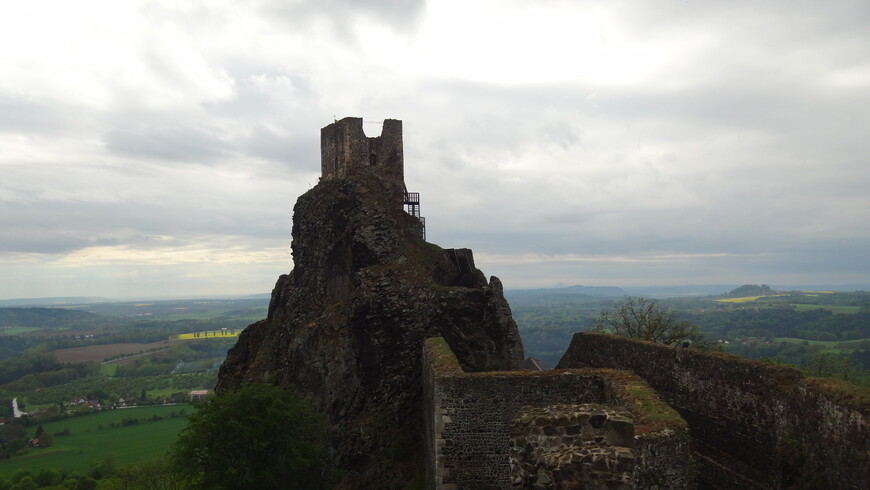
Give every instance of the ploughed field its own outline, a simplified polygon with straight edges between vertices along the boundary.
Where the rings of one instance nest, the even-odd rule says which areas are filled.
[[[70,348],[55,350],[54,353],[58,362],[65,363],[74,363],[96,361],[101,361],[120,356],[127,356],[145,352],[154,349],[169,348],[169,340],[149,343],[121,343],[87,346]]]

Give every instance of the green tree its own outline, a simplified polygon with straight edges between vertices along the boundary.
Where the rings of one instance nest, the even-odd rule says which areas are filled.
[[[98,490],[184,490],[191,487],[181,474],[174,470],[172,463],[164,455],[164,457],[136,464],[126,465],[119,468],[113,477],[101,481]]]
[[[188,424],[173,447],[171,457],[178,471],[188,477],[196,488],[221,489],[256,488],[261,489],[281,489],[292,488],[309,489],[328,488],[331,483],[328,470],[325,419],[311,410],[303,398],[291,391],[267,384],[251,384],[234,391],[222,391],[208,401],[197,406],[197,411],[188,418]]]
[[[92,478],[96,480],[100,480],[108,477],[115,473],[116,469],[115,458],[114,453],[108,452],[100,462],[95,462],[90,465],[88,471],[88,477]]]
[[[58,485],[62,480],[62,476],[59,470],[51,469],[43,469],[38,472],[34,478],[34,480],[40,488],[43,487],[49,487]]]
[[[10,479],[11,483],[15,484],[19,482],[24,478],[29,477],[32,479],[32,474],[30,470],[24,469],[17,469],[12,475]]]
[[[593,320],[593,328],[597,331],[609,331],[618,335],[670,345],[675,345],[689,342],[696,347],[705,348],[710,346],[700,333],[697,326],[687,321],[678,319],[674,311],[661,307],[656,300],[652,300],[641,297],[625,296],[623,301],[615,305],[612,311],[603,311]]]
[[[11,490],[35,490],[39,487],[35,482],[31,476],[25,476],[20,480],[16,483],[11,486]]]

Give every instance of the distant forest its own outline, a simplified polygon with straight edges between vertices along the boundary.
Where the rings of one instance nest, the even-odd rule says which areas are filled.
[[[679,318],[697,324],[708,339],[717,343],[718,348],[752,359],[790,364],[816,375],[838,375],[857,382],[870,377],[870,292],[823,292],[775,291],[767,286],[746,285],[719,296],[661,299],[659,304],[678,312]],[[540,359],[546,368],[555,366],[567,348],[574,332],[592,329],[593,318],[623,299],[618,297],[548,289],[547,293],[519,291],[506,292],[523,340],[526,355]]]

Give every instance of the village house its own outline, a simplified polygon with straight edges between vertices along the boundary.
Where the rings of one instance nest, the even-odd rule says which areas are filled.
[[[209,390],[192,390],[189,394],[191,402],[192,401],[204,400],[208,395],[209,393]]]

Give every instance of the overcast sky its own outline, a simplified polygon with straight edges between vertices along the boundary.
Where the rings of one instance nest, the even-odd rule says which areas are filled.
[[[319,179],[319,128],[345,116],[364,117],[367,135],[378,136],[383,118],[403,119],[406,182],[409,190],[419,192],[430,241],[445,247],[472,247],[479,267],[513,289],[556,285],[793,284],[870,284],[870,1],[415,1],[405,0],[89,1],[0,0],[0,298],[59,296],[147,297],[261,293],[270,291],[278,275],[291,270],[290,232],[293,203]]]

